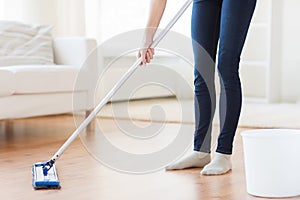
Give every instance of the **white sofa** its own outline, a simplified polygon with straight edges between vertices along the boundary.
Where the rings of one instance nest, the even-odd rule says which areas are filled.
[[[93,105],[92,101],[93,93],[92,88],[87,84],[75,90],[74,87],[79,72],[83,73],[82,67],[87,66],[84,73],[91,74],[90,82],[94,83],[92,79],[96,79],[99,72],[97,65],[97,57],[93,56],[88,63],[84,62],[91,52],[96,48],[97,44],[95,40],[84,38],[55,38],[53,41],[54,61],[55,65],[28,65],[6,66],[0,67],[0,120],[30,117],[36,116],[57,114],[73,112],[73,98],[74,94],[80,94],[84,100],[76,104],[76,109],[79,109],[88,111],[92,109]]]

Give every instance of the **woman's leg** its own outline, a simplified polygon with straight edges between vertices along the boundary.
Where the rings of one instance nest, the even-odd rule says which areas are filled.
[[[218,140],[216,159],[214,158],[212,162],[203,169],[202,174],[220,174],[225,173],[231,169],[230,155],[232,154],[233,142],[240,114],[242,100],[241,85],[239,75],[239,69],[240,57],[247,34],[250,23],[256,4],[256,0],[223,0],[221,13],[220,34],[219,49],[218,64],[218,68],[221,86],[220,103],[219,101],[220,111],[220,134]]]
[[[194,152],[182,158],[173,164],[169,165],[166,169],[181,169],[193,167],[202,167],[211,161],[210,160],[211,126],[214,113],[215,103],[214,72],[217,47],[219,35],[220,20],[221,0],[194,0],[192,15],[191,30],[192,34],[195,65],[195,78],[194,82],[195,86],[195,119]]]
[[[191,28],[192,26],[192,33],[194,57],[195,62],[194,79],[194,84],[195,88],[194,95],[195,124],[194,143],[194,151],[198,151],[208,153],[211,151],[211,136],[212,122],[215,110],[216,99],[215,98],[215,86],[214,82],[215,72],[215,63],[218,40],[219,40],[220,20],[222,0],[206,0],[195,2],[193,11]]]
[[[232,145],[240,114],[242,100],[241,85],[239,75],[239,66],[241,53],[242,51],[256,3],[256,0],[223,0],[221,21],[220,30],[220,42],[219,47],[218,68],[221,85],[220,104],[220,120],[221,130],[218,142],[217,152],[225,154],[232,154]]]

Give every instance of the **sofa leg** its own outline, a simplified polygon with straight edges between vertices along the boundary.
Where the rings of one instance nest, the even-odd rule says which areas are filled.
[[[14,125],[12,120],[4,120],[4,131],[6,139],[8,139],[12,137],[13,137],[14,131]]]
[[[86,129],[88,131],[86,132],[91,132],[95,131],[95,120],[97,119],[93,119],[89,124]],[[89,116],[92,111],[93,110],[87,110],[86,113],[86,118]]]

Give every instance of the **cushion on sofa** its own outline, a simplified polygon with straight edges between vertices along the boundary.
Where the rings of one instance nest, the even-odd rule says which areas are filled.
[[[30,94],[41,93],[62,92],[66,92],[73,91],[79,69],[73,66],[65,65],[27,65],[25,66],[17,66],[1,67],[0,70],[6,70],[14,74],[13,78],[14,80],[14,94]]]
[[[3,96],[8,96],[13,94],[14,92],[14,73],[8,70],[7,70],[0,68],[0,97]]]
[[[52,26],[47,25],[43,25],[27,24],[22,22],[8,21],[0,21],[0,66],[24,65],[27,64],[54,64],[51,30],[52,30]]]

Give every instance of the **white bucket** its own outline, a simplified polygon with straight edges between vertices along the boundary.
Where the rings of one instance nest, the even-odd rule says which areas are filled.
[[[249,194],[264,197],[288,197],[300,195],[300,130],[276,129],[262,129],[260,130],[255,130],[245,131],[241,133],[243,138],[245,166],[247,190]]]

